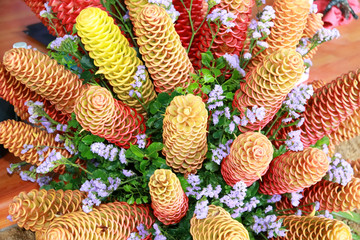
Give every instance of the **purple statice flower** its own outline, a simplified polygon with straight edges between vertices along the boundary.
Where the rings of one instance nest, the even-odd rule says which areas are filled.
[[[199,185],[200,185],[200,180],[199,176],[194,174],[190,174],[188,177],[187,181],[191,186],[192,187],[187,187],[187,191],[186,194],[189,198],[189,196],[194,196],[198,199],[202,198],[201,197],[201,194],[200,196],[199,192],[201,189]]]
[[[113,191],[117,190],[120,185],[121,181],[121,179],[117,177],[114,180],[112,177],[108,177],[108,180],[110,184],[107,189],[109,191]]]
[[[308,67],[314,66],[313,65],[313,61],[312,63],[311,59],[304,59],[304,64]]]
[[[109,156],[108,160],[112,162],[113,161],[114,161],[117,156],[119,151],[118,148],[114,147],[110,150],[109,155]]]
[[[262,48],[268,48],[269,46],[267,42],[261,41],[257,41],[257,45]]]
[[[221,85],[215,85],[213,90],[211,92],[210,90],[209,96],[208,103],[212,103],[216,102],[221,101],[226,97],[221,95],[224,93],[222,88]]]
[[[125,154],[126,150],[122,148],[121,148],[118,155],[119,159],[119,161],[123,164],[127,164],[127,160]]]
[[[299,206],[300,202],[300,201],[303,197],[303,195],[301,194],[303,191],[304,190],[299,190],[301,191],[294,192],[289,195],[290,197],[291,202],[294,207],[295,207]]]
[[[24,181],[36,182],[36,179],[35,178],[31,176],[31,172],[29,171],[20,171],[19,176],[20,174],[21,179]]]
[[[306,119],[302,117],[303,118],[300,118],[299,122],[295,125],[299,128],[304,124],[305,120]]]
[[[314,92],[312,85],[301,84],[292,90],[287,96],[283,104],[289,113],[290,116],[294,119],[298,118],[300,115],[295,112],[300,112],[300,113],[305,111],[305,105],[308,99],[310,99]]]
[[[138,231],[139,236],[140,234],[141,239],[146,238],[150,233],[145,229],[145,225],[144,224],[140,224],[136,227]]]
[[[227,119],[230,119],[231,117],[230,108],[229,107],[225,107],[224,110],[224,114]]]
[[[255,116],[258,121],[262,121],[265,117],[266,113],[266,111],[264,107],[259,107],[255,105],[254,107],[253,105],[252,112],[253,112]]]
[[[36,181],[40,187],[47,185],[52,181],[52,178],[48,176],[44,176],[42,177],[38,177]]]
[[[264,107],[259,107],[255,105],[251,108],[253,109],[247,108],[246,107],[245,114],[245,115],[241,118],[240,123],[241,126],[245,126],[249,123],[247,122],[254,123],[257,121],[262,121],[264,118],[266,114],[266,111]]]
[[[315,204],[314,207],[315,211],[318,211],[320,208],[320,203],[321,202],[317,201],[313,204]]]
[[[239,56],[235,54],[231,55],[231,54],[226,53],[223,57],[230,67],[230,68],[235,69],[243,76],[247,75],[246,74],[245,72],[240,66]]]
[[[251,110],[250,109],[246,109],[246,113],[245,114],[247,118],[251,123],[255,123],[256,121],[256,117],[255,113]]]
[[[9,221],[13,222],[13,220],[11,215],[8,215],[7,218]]]
[[[323,28],[319,30],[318,30],[315,35],[314,34],[313,40],[320,44],[321,43],[333,40],[334,39],[336,39],[340,37],[340,33],[336,28],[330,29]]]
[[[141,237],[137,234],[139,233],[133,232],[129,234],[131,235],[126,239],[129,240],[141,240]]]
[[[320,217],[324,217],[329,219],[333,219],[333,215],[331,214],[330,213],[327,209],[326,211],[325,209],[324,214],[321,214],[317,216]]]
[[[243,206],[245,197],[246,195],[247,187],[245,183],[241,181],[239,181],[233,186],[233,190],[231,190],[229,194],[223,196],[220,200],[220,202],[224,204],[228,207],[232,209]]]
[[[23,147],[22,151],[21,149],[21,154],[24,154],[34,147],[33,145],[29,144],[24,144]]]
[[[129,19],[129,10],[128,10],[123,17],[123,20],[126,21]]]
[[[136,90],[131,89],[129,92],[129,96],[134,97],[134,94],[140,99],[142,96],[140,92]]]
[[[60,152],[56,152],[56,151],[54,148],[49,154],[45,160],[37,167],[36,172],[36,173],[45,174],[49,172],[56,167],[59,163],[58,163],[63,157]]]
[[[137,68],[137,70],[133,78],[136,81],[131,84],[130,85],[134,88],[133,91],[140,99],[141,95],[139,96],[136,92],[136,91],[140,91],[141,93],[141,87],[143,86],[143,82],[147,81],[146,80],[146,76],[145,67],[144,65],[139,65]],[[132,94],[133,96],[133,93]]]
[[[236,15],[231,12],[226,11],[228,10],[216,8],[207,16],[207,21],[209,21],[216,22],[214,21],[220,20],[221,24],[228,28],[228,30],[229,30],[236,25],[234,24],[236,23],[232,22],[235,18],[236,20]]]
[[[218,199],[219,197],[219,195],[221,191],[222,190],[221,185],[217,185],[214,189],[210,183],[205,189],[204,187],[200,193],[200,196],[203,197],[203,196],[211,198]],[[200,199],[200,197],[197,197],[197,199]]]
[[[234,131],[236,126],[234,122],[232,122],[234,121],[230,122],[229,127],[229,132],[232,134]]]
[[[264,211],[264,213],[269,213],[267,212],[273,211],[273,207],[270,205],[266,207]]]
[[[206,198],[205,200],[201,200],[196,203],[195,209],[194,213],[197,219],[205,219],[207,216],[209,208],[208,206],[209,202]]]
[[[161,231],[159,227],[155,222],[153,225],[153,229],[155,230],[154,234],[155,236],[154,240],[166,240],[166,237],[162,235]]]
[[[280,201],[281,199],[281,195],[275,194],[276,195],[272,195],[271,199],[267,200],[268,203],[275,203]]]
[[[146,134],[140,134],[136,136],[137,140],[137,144],[139,148],[145,148],[146,144]]]
[[[294,151],[303,151],[304,147],[302,142],[301,141],[301,135],[302,131],[300,130],[295,130],[297,131],[292,131],[287,134],[288,141],[287,139],[285,142],[285,143],[289,150]]]
[[[261,14],[260,19],[261,22],[268,22],[276,18],[275,13],[275,11],[273,7],[269,5],[268,5],[266,6],[265,6]]]
[[[154,240],[166,240],[167,238],[163,235],[159,235],[155,236]]]
[[[323,143],[322,149],[325,154],[328,154],[329,152],[329,150],[328,145],[324,144]]]
[[[353,177],[354,173],[353,169],[350,164],[342,158],[341,154],[337,153],[336,153],[333,158],[329,158],[330,162],[330,163],[329,169],[325,177],[325,179],[326,179],[333,182],[338,183],[344,186],[351,181],[352,177]]]
[[[252,38],[254,39],[258,39],[262,37],[262,34],[258,31],[257,30],[252,33]]]
[[[125,177],[131,177],[135,175],[135,173],[133,171],[124,169],[123,168],[122,172]]]
[[[51,8],[48,4],[48,2],[47,2],[44,4],[45,10],[40,11],[39,15],[42,17],[47,18],[49,17],[50,19],[52,15],[52,11]]]
[[[298,209],[295,214],[295,215],[300,216],[302,216],[302,210]]]
[[[291,122],[293,120],[292,117],[290,117],[282,119],[282,122],[285,123]]]
[[[215,5],[220,4],[221,0],[206,0],[204,1],[208,4],[208,8],[210,9],[215,6]]]
[[[75,148],[75,146],[68,138],[65,142],[64,146],[67,151],[72,155],[76,154],[77,152]]]
[[[7,171],[9,175],[12,175],[13,173],[13,171],[11,167],[11,163],[9,168],[6,168]]]
[[[220,144],[218,148],[214,149],[211,150],[213,155],[212,156],[212,161],[220,165],[222,160],[229,155],[230,151],[230,145],[231,145],[233,141],[232,139],[226,142],[228,143],[225,144]]]
[[[104,143],[100,142],[95,142],[90,145],[90,150],[91,152],[100,156],[103,156],[104,155],[104,151],[106,147],[106,145]]]
[[[64,141],[63,137],[59,134],[56,134],[55,139],[55,141],[60,143],[64,142]]]
[[[119,151],[119,149],[112,144],[105,144],[101,142],[95,142],[90,145],[90,151],[102,157],[107,160],[111,161],[111,162],[115,160]]]
[[[259,218],[259,217],[255,215],[253,216],[254,220],[254,224],[250,227],[254,232],[258,234],[261,232],[267,232],[268,236],[269,239],[274,237],[277,236],[285,236],[286,231],[282,230],[281,231],[282,224],[282,220],[276,221],[277,218],[276,215],[268,215],[263,218]]]
[[[149,0],[149,3],[155,4],[165,9],[166,13],[167,12],[171,19],[173,23],[176,21],[180,14],[174,7],[171,0]]]
[[[312,4],[310,8],[310,13],[317,13],[318,12],[318,8],[317,4]]]
[[[47,146],[41,146],[37,147],[37,153],[40,157],[42,155],[49,150],[49,147]]]
[[[53,50],[57,50],[57,51],[61,49],[64,44],[78,41],[80,39],[76,36],[69,35],[65,35],[62,37],[58,37],[53,41],[50,44],[50,48]]]
[[[257,28],[258,22],[254,19],[253,18],[250,22],[249,27],[247,27],[251,30],[256,30]]]
[[[66,124],[59,124],[56,126],[56,130],[59,131],[66,132],[66,131],[68,127]]]
[[[244,54],[243,57],[245,60],[250,60],[252,58],[252,54],[248,52]]]
[[[224,113],[224,111],[217,110],[213,112],[212,116],[213,124],[216,125],[219,123],[219,117],[223,115]],[[212,106],[216,107],[215,103],[214,105],[210,105],[209,108],[209,110],[212,110],[211,107],[212,109]]]

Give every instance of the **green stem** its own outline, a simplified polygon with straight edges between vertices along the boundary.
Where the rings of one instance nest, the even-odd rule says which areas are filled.
[[[216,32],[214,35],[211,27],[211,25],[208,21],[208,25],[210,29],[212,35],[212,39],[210,45],[211,46],[209,46],[207,51],[211,51],[210,50],[215,39],[217,35],[220,30],[220,26],[219,19],[216,23],[217,27],[218,27]]]
[[[189,53],[191,46],[193,42],[194,38],[198,31],[199,31],[206,20],[206,18],[208,15],[210,11],[210,9],[208,9],[202,21],[196,30],[195,30],[193,25],[192,20],[190,20],[192,30],[192,35],[187,49],[187,53]],[[190,19],[191,19],[191,13],[192,12],[188,12],[189,18]],[[184,0],[180,0],[182,1]]]
[[[65,161],[66,166],[67,165],[71,165],[71,166],[79,168],[85,172],[90,175],[92,175],[92,173],[87,170],[80,165],[73,163],[67,159],[65,158],[64,157]]]
[[[264,135],[267,136],[270,131],[277,121],[281,118],[282,114],[281,115],[282,111],[281,109],[280,112],[278,112],[276,119],[273,121],[271,125],[268,129]]]
[[[122,181],[120,184],[120,186],[125,184],[134,180],[142,178],[139,176],[136,177],[132,178],[125,181]]]

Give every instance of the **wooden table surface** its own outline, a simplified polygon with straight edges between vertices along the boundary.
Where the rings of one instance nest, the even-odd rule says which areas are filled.
[[[355,21],[350,24],[338,28],[341,34],[341,38],[331,42],[322,45],[313,60],[314,65],[311,69],[310,75],[310,79],[321,79],[325,81],[329,81],[334,79],[338,76],[351,70],[355,70],[360,67],[360,58],[358,55],[360,52],[360,21]],[[34,47],[44,51],[46,49],[40,43],[23,33],[27,25],[40,22],[30,10],[21,0],[1,0],[0,17],[0,54],[1,58],[6,51],[12,48],[13,43],[20,42],[26,42]],[[12,154],[8,154],[0,160],[0,229],[13,224],[6,219],[7,214],[7,207],[12,198],[22,191],[28,191],[37,185],[27,182],[22,182],[20,178],[16,175],[12,176],[8,175],[6,169],[11,162],[18,161]]]

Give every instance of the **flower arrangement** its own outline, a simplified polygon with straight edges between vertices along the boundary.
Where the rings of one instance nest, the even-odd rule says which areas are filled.
[[[57,39],[49,44],[48,54],[29,48],[15,48],[6,52],[0,65],[0,96],[12,104],[23,121],[8,120],[0,123],[0,143],[24,162],[9,165],[8,174],[18,172],[23,180],[37,182],[41,189],[19,194],[9,206],[9,218],[25,229],[35,231],[37,239],[125,239],[185,240],[232,239],[359,239],[360,235],[332,216],[342,216],[356,222],[360,215],[345,212],[360,208],[359,161],[348,162],[333,150],[335,145],[358,135],[358,120],[360,101],[359,70],[345,74],[326,84],[320,81],[304,84],[313,56],[321,43],[340,37],[338,31],[325,29],[315,6],[307,1],[274,0],[274,6],[264,6],[260,0],[124,0],[95,1],[79,0],[25,0]],[[251,11],[257,11],[256,18],[251,20]]]

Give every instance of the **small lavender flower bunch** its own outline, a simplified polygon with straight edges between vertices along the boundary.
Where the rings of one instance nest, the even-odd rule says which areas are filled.
[[[235,54],[231,55],[232,54],[225,53],[223,56],[223,57],[228,64],[231,69],[234,69],[238,71],[242,77],[245,77],[246,73],[240,66],[240,63],[239,56]]]
[[[292,131],[287,134],[287,139],[285,142],[285,144],[289,150],[294,151],[300,151],[304,150],[304,146],[301,140],[301,136],[302,130],[294,130],[296,131]]]
[[[233,22],[232,21],[237,18],[235,14],[224,9],[215,8],[211,13],[207,15],[206,20],[210,22],[215,22],[218,26],[219,28],[222,24],[223,25],[228,29],[225,31],[230,32],[231,30],[231,28],[235,26],[235,23]]]
[[[325,179],[333,182],[338,183],[344,186],[348,184],[351,180],[354,174],[354,171],[350,164],[345,160],[342,157],[340,153],[335,153],[333,158],[329,158],[330,164],[329,170],[326,175]]]
[[[129,96],[134,97],[134,93],[136,95],[138,99],[141,99],[142,97],[141,93],[142,91],[142,87],[146,80],[146,76],[145,67],[144,65],[139,65],[137,68],[137,70],[133,78],[135,79],[135,82],[131,84],[130,85],[135,89],[131,89],[129,92]]]
[[[166,11],[170,17],[173,23],[177,20],[180,15],[181,14],[177,11],[172,3],[172,0],[149,0],[148,2],[159,6],[165,9]]]
[[[205,219],[207,217],[209,208],[208,206],[209,202],[205,197],[197,202],[195,206],[195,210],[194,213],[197,219]]]
[[[307,101],[308,100],[313,96],[314,92],[312,85],[301,84],[293,89],[287,96],[287,97],[283,103],[283,106],[285,109],[289,114],[289,118],[287,118],[283,119],[283,122],[288,122],[292,120],[293,119],[298,119],[300,116],[299,112],[300,113],[304,112],[305,110],[305,105]],[[303,124],[298,124],[298,128],[299,127]],[[304,121],[299,121],[302,122]]]
[[[245,115],[240,119],[240,123],[238,123],[242,126],[246,126],[250,121],[250,123],[254,123],[257,121],[261,121],[264,119],[266,112],[265,108],[263,107],[259,107],[255,105],[255,106],[252,107],[252,109],[247,108],[245,112]]]
[[[115,145],[111,144],[105,144],[101,142],[95,142],[90,145],[90,151],[95,154],[99,155],[101,157],[112,162],[116,160],[117,157],[122,164],[126,164],[127,162],[125,155],[125,149],[120,148],[122,149],[119,150]]]
[[[37,167],[36,172],[41,174],[45,174],[51,171],[58,166],[65,164],[65,163],[67,159],[54,149],[49,153],[49,154],[45,160]]]
[[[211,160],[217,164],[220,165],[222,160],[230,154],[230,145],[232,144],[233,140],[231,139],[227,141],[226,144],[219,144],[219,147],[211,150],[212,151],[212,155]]]
[[[276,221],[277,217],[277,216],[273,214],[274,215],[268,215],[262,218],[259,218],[259,217],[255,215],[253,216],[254,220],[254,224],[250,228],[255,231],[254,232],[258,234],[261,232],[267,232],[268,237],[269,239],[275,237],[285,237],[286,233],[286,229],[282,227],[282,220],[280,220]]]
[[[77,36],[67,35],[62,36],[64,37],[58,37],[49,44],[49,48],[53,50],[66,52],[67,53],[73,53],[78,51],[77,46],[80,40],[79,39]]]

